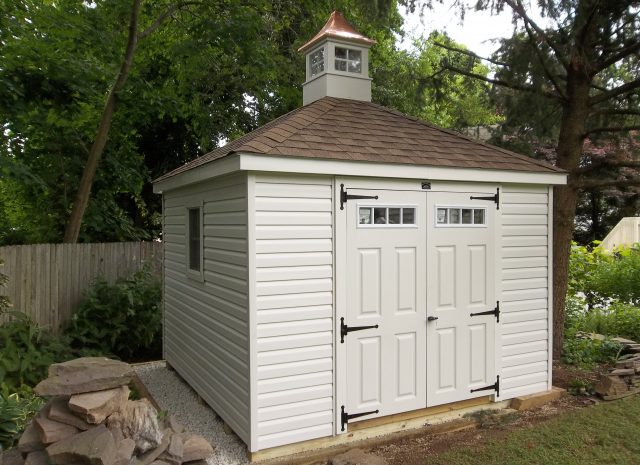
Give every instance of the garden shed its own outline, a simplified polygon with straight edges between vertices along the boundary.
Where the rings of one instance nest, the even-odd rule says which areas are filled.
[[[447,131],[371,102],[371,80],[368,75],[368,53],[373,41],[363,36],[334,11],[324,28],[299,50],[307,55],[303,106],[155,180],[154,189],[163,196],[164,285],[164,357],[254,452],[305,441],[344,436],[360,422],[397,418],[403,414],[481,398],[496,402],[551,389],[552,186],[565,183],[567,174],[551,165]]]

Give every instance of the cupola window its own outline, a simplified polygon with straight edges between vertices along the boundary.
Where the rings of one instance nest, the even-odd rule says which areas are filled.
[[[320,74],[325,71],[324,60],[324,47],[322,47],[310,54],[309,55],[309,63],[311,76],[315,76]]]
[[[360,50],[349,49],[341,47],[335,47],[335,69],[338,71],[356,73],[360,74],[362,70],[362,54]]]

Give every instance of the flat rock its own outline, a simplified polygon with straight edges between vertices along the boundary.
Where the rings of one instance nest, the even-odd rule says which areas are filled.
[[[116,454],[116,445],[111,433],[104,425],[100,425],[49,446],[46,450],[53,465],[68,465],[72,464],[93,465],[114,465]]]
[[[112,389],[130,383],[134,376],[134,370],[129,364],[119,361],[98,357],[86,357],[58,364],[52,364],[49,368],[49,377],[38,384],[34,389],[36,393],[42,396],[68,396],[76,394]]]
[[[122,386],[112,389],[75,395],[71,396],[68,405],[70,410],[78,414],[89,423],[94,424],[102,423],[108,416],[117,411],[121,410],[128,399],[129,394],[129,390],[128,386]]]
[[[210,443],[201,436],[194,435],[184,436],[182,462],[190,462],[205,459],[213,454],[213,448]]]
[[[183,455],[184,449],[183,438],[181,434],[172,434],[167,448],[159,457],[159,459],[171,465],[181,465],[183,461]]]
[[[167,429],[163,434],[163,438],[160,444],[155,449],[151,449],[141,456],[135,461],[134,465],[149,465],[157,460],[162,453],[166,450],[170,442],[171,436],[171,431]]]
[[[595,392],[602,396],[616,396],[621,395],[629,391],[626,382],[617,376],[605,376],[599,381],[595,387]]]
[[[129,465],[135,449],[135,440],[127,438],[117,442],[116,450],[116,457],[114,465]]]
[[[609,375],[618,376],[626,376],[632,375],[636,374],[634,368],[617,368],[609,373]]]
[[[34,419],[34,423],[39,434],[43,444],[50,444],[70,437],[78,433],[79,429],[73,426],[55,421],[43,416]]]
[[[0,451],[0,465],[24,465],[25,461],[23,457],[21,452],[15,448],[10,449],[4,452]]]
[[[47,415],[49,419],[62,423],[76,427],[80,430],[85,431],[91,427],[87,422],[80,418],[69,409],[68,404],[69,399],[65,397],[56,397],[52,399]]]
[[[23,453],[27,453],[42,450],[45,448],[40,438],[40,435],[33,421],[26,427],[26,428],[19,440],[18,445],[18,449]]]
[[[179,423],[174,415],[169,415],[166,421],[166,423],[167,427],[171,429],[174,433],[183,433],[185,430],[183,426]]]
[[[50,463],[49,458],[46,452],[42,450],[38,451],[30,452],[26,457],[25,461],[25,465],[49,465]]]
[[[636,344],[636,342],[632,340],[620,337],[615,337],[610,339],[612,340],[610,341],[616,342],[620,344]]]
[[[127,401],[121,409],[108,417],[107,422],[109,429],[122,432],[123,438],[129,438],[134,440],[136,444],[136,451],[141,454],[146,452],[159,446],[163,438],[163,433],[160,428],[157,416],[157,410],[145,399],[134,401]]]
[[[162,460],[156,460],[149,465],[170,465],[169,463]]]
[[[352,449],[342,454],[333,457],[330,462],[331,465],[387,465],[387,461],[382,457],[366,453],[361,449],[355,448],[357,449]]]

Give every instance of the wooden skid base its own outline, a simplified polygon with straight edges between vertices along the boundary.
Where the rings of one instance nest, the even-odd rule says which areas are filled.
[[[302,465],[314,463],[320,459],[341,453],[354,447],[366,448],[414,435],[443,433],[476,427],[476,422],[464,415],[481,410],[498,410],[508,408],[510,400],[495,403],[491,403],[491,395],[458,402],[353,423],[349,425],[347,433],[334,436],[310,440],[288,445],[280,446],[248,454],[250,462],[258,462],[262,465],[274,465],[295,464]]]
[[[558,399],[566,394],[566,390],[558,387],[552,387],[551,390],[533,394],[517,397],[512,399],[511,408],[518,410],[525,410],[539,407],[545,404]]]

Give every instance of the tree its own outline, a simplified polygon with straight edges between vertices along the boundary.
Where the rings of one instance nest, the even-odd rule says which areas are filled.
[[[589,178],[582,169],[585,139],[596,140],[605,135],[610,138],[612,134],[626,134],[640,127],[640,65],[638,55],[640,48],[640,11],[637,1],[604,2],[597,0],[540,0],[537,5],[548,24],[537,24],[521,0],[479,0],[477,7],[494,11],[511,10],[517,30],[512,37],[504,41],[498,53],[490,60],[497,70],[493,79],[478,75],[469,67],[447,66],[452,70],[464,75],[477,78],[507,89],[515,103],[510,109],[521,108],[532,129],[538,124],[555,137],[557,166],[569,172],[568,184],[554,189],[554,284],[553,295],[554,317],[554,356],[560,357],[564,330],[564,309],[567,287],[568,258],[579,189],[636,184],[637,180],[600,180]],[[618,163],[617,168],[638,167],[638,159]],[[469,56],[469,63],[474,63],[478,58]],[[544,125],[543,114],[547,119]]]

